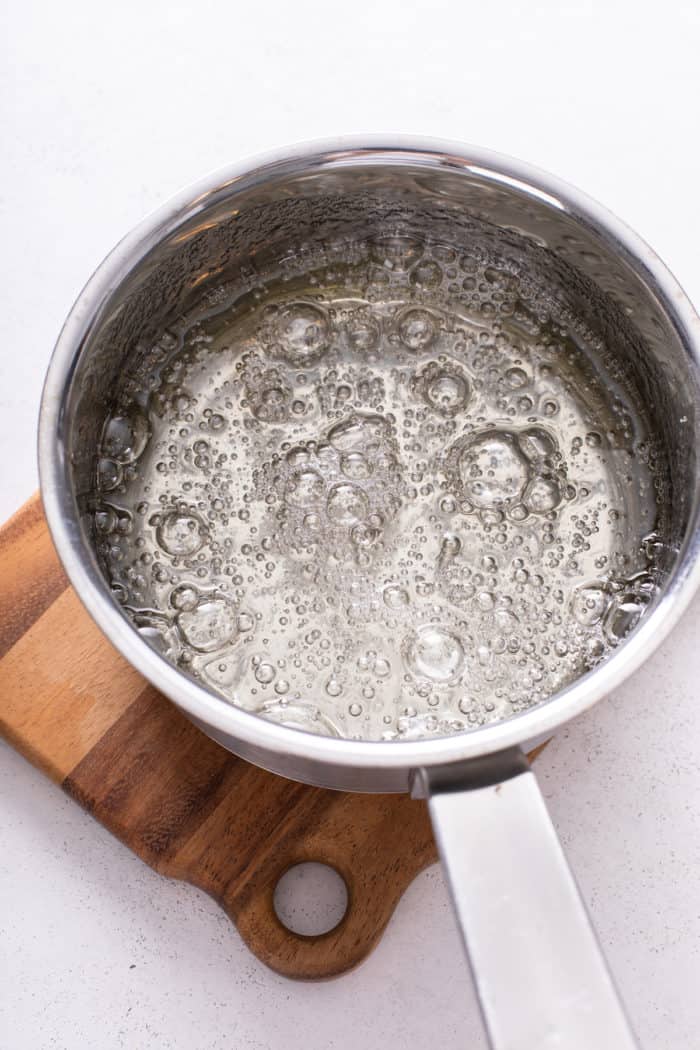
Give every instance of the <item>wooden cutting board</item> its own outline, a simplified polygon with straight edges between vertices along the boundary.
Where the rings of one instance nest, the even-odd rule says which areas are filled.
[[[191,882],[213,896],[231,917],[250,950],[273,970],[295,979],[321,979],[341,974],[359,963],[374,948],[407,885],[437,857],[425,804],[402,795],[356,795],[313,788],[270,774],[230,754],[199,731],[116,652],[85,612],[61,569],[36,495],[0,531],[0,733],[157,872]],[[348,908],[338,927],[318,937],[292,933],[277,919],[272,898],[280,876],[292,866],[305,860],[327,863],[339,872],[348,887]]]

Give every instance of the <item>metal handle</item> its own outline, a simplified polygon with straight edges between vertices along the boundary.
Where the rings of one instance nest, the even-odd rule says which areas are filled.
[[[433,825],[471,965],[492,1050],[639,1050],[536,781],[522,752],[518,749],[454,767],[417,771],[414,793],[427,798]]]

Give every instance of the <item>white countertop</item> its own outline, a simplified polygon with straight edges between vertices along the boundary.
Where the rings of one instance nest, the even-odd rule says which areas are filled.
[[[611,0],[594,16],[585,0],[456,4],[442,0],[335,7],[326,3],[232,5],[210,2],[53,3],[26,0],[3,13],[0,94],[3,135],[0,234],[4,295],[0,321],[0,518],[6,518],[36,487],[34,441],[39,390],[53,342],[72,300],[103,255],[143,214],[200,174],[229,161],[290,141],[345,132],[403,131],[463,139],[520,156],[573,181],[607,204],[651,242],[700,304],[700,153],[696,133],[700,12],[695,3]],[[4,744],[0,769],[0,1045],[15,1050],[113,1050],[155,1046],[169,1050],[364,1050],[438,1046],[443,1050],[485,1048],[473,991],[439,869],[426,871],[409,889],[376,952],[354,974],[320,985],[299,984],[274,976],[251,956],[219,908],[196,889],[158,877]],[[617,694],[559,734],[538,763],[541,783],[637,1030],[647,1050],[693,1050],[700,1042],[700,666],[698,599],[664,648]]]

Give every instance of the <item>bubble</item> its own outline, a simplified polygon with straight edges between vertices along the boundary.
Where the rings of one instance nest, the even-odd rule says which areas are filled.
[[[321,475],[316,471],[307,469],[295,474],[288,480],[284,494],[285,501],[295,507],[307,507],[315,505],[322,501],[325,491],[325,484]]]
[[[433,360],[423,367],[414,377],[411,384],[413,393],[419,395],[434,410],[446,417],[452,417],[464,410],[470,398],[470,384],[465,374],[457,365],[443,366]]]
[[[325,688],[328,695],[335,698],[341,695],[343,691],[342,686],[335,677],[331,677],[327,682]]]
[[[190,513],[182,513],[178,511],[173,511],[164,515],[156,529],[156,538],[159,545],[165,553],[174,556],[191,556],[199,551],[207,541],[208,535],[206,527],[199,517]]]
[[[211,652],[224,646],[235,638],[237,631],[235,609],[223,598],[208,598],[203,600],[193,609],[180,610],[176,618],[177,625],[186,643],[199,652]]]
[[[390,427],[388,423],[382,416],[371,414],[354,413],[332,427],[328,433],[328,441],[338,452],[345,453],[356,451],[367,453],[376,450],[387,441],[390,435]]]
[[[366,495],[362,489],[349,483],[341,483],[334,486],[330,491],[326,505],[328,517],[334,522],[339,525],[350,527],[365,519],[369,510],[369,503]]]
[[[374,666],[374,673],[379,678],[385,678],[391,673],[391,666],[389,661],[382,657],[378,657],[375,661]]]
[[[276,675],[275,667],[269,661],[260,661],[256,666],[254,674],[256,681],[262,684],[268,684],[272,682]]]
[[[115,600],[120,604],[124,604],[128,598],[128,593],[123,585],[117,581],[112,581],[110,585],[110,591]]]
[[[104,492],[113,490],[121,484],[122,476],[121,469],[119,464],[113,460],[103,457],[98,460],[97,465],[97,482],[99,490]]]
[[[418,287],[426,289],[438,287],[441,284],[443,275],[441,267],[435,262],[427,259],[423,259],[417,263],[411,273],[411,283]]]
[[[172,590],[170,596],[170,603],[176,609],[183,611],[189,611],[196,607],[199,600],[199,591],[193,586],[189,584],[181,584]]]
[[[122,464],[133,463],[140,457],[144,450],[150,435],[150,430],[148,422],[144,415],[134,407],[126,413],[114,415],[109,418],[104,426],[101,445],[104,455],[115,462]]]
[[[353,451],[341,457],[340,466],[342,473],[347,477],[354,480],[367,478],[371,474],[371,469],[370,465],[361,451]]]
[[[518,389],[524,386],[528,383],[528,377],[526,373],[522,368],[516,367],[511,367],[506,371],[505,376],[506,382],[511,389]]]
[[[97,532],[103,535],[107,535],[115,531],[117,524],[117,515],[115,511],[112,507],[106,506],[95,511],[93,520]]]
[[[590,627],[600,622],[606,613],[610,600],[608,593],[602,584],[591,584],[578,588],[574,593],[572,599],[572,611],[577,621],[585,627]]]
[[[545,463],[557,452],[557,444],[553,437],[540,427],[531,427],[520,432],[517,437],[521,451],[528,460],[536,464]]]
[[[516,436],[510,432],[495,429],[457,440],[448,454],[448,464],[461,493],[477,508],[491,509],[512,503],[519,503],[524,489],[529,479],[529,473],[527,463],[520,451]]]
[[[401,314],[398,326],[399,336],[405,347],[412,351],[428,349],[435,341],[438,333],[438,323],[436,317],[427,310],[416,307],[407,309]]]
[[[237,629],[239,633],[244,634],[248,633],[254,629],[255,623],[253,617],[247,612],[244,611],[239,613],[237,620]]]
[[[423,253],[423,246],[417,239],[407,236],[397,235],[395,236],[385,236],[374,238],[370,243],[370,252],[373,259],[388,269],[402,271],[408,270]]]
[[[353,317],[347,324],[346,329],[347,338],[351,349],[359,353],[367,354],[376,350],[379,344],[381,333],[379,325],[374,319]]]
[[[604,629],[608,640],[613,644],[617,644],[625,638],[637,625],[644,611],[645,605],[635,594],[625,594],[617,599],[611,606],[605,620]]]
[[[463,378],[449,373],[444,373],[435,378],[430,384],[426,392],[427,398],[434,407],[445,414],[452,414],[464,407],[468,398],[468,386]]]
[[[555,509],[561,501],[562,497],[561,489],[557,481],[552,478],[537,477],[529,482],[523,494],[523,502],[530,512],[538,514],[544,514]]]
[[[246,393],[251,409],[256,418],[263,422],[270,423],[282,423],[289,417],[291,393],[278,374],[273,372],[269,372],[262,376],[257,385],[246,387]]]
[[[604,655],[605,649],[603,642],[596,637],[587,639],[585,647],[588,658],[594,662],[600,659]]]
[[[294,446],[286,453],[286,462],[293,468],[302,467],[309,463],[311,457],[308,450],[300,446]]]
[[[381,530],[372,526],[365,522],[361,522],[352,528],[351,535],[352,542],[357,546],[363,548],[373,547],[378,542],[381,537]]]
[[[518,522],[523,521],[529,516],[529,510],[524,504],[519,503],[510,507],[508,512],[511,519]]]
[[[456,535],[452,533],[446,533],[442,540],[438,557],[438,568],[445,569],[461,551],[462,545],[461,539]]]
[[[354,717],[361,715],[363,709],[361,704],[357,702],[354,702],[349,705],[348,710],[350,715]]]
[[[290,304],[282,309],[275,322],[276,347],[278,354],[294,366],[304,366],[319,360],[328,348],[330,341],[330,326],[324,309],[310,303],[299,302]]]
[[[271,722],[292,729],[308,732],[327,737],[337,737],[341,735],[337,727],[330,718],[313,705],[286,700],[271,700],[265,703],[256,713],[261,717]]]
[[[387,607],[394,609],[400,608],[409,604],[409,593],[401,586],[392,584],[385,587],[383,591],[383,600]]]
[[[588,432],[585,437],[585,441],[588,446],[592,448],[599,448],[602,444],[602,439],[600,434],[596,432]]]
[[[411,633],[404,642],[402,649],[408,669],[417,677],[426,678],[436,682],[452,682],[459,678],[465,668],[465,654],[462,644],[456,635],[442,626],[432,624],[428,624]]]

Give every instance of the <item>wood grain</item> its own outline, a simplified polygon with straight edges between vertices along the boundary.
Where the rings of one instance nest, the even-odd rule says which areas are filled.
[[[44,518],[40,498],[37,494],[5,524],[0,532],[0,556],[2,560],[0,578],[0,658],[15,643],[52,602],[69,584],[56,556]]]
[[[359,963],[377,943],[403,892],[419,872],[437,859],[426,806],[405,796],[356,795],[313,788],[280,778],[238,759],[205,736],[121,658],[95,626],[68,585],[52,547],[37,497],[33,499],[0,532],[0,732],[24,755],[56,781],[90,813],[159,873],[191,882],[213,896],[222,905],[255,955],[277,972],[296,979],[320,979],[339,975]],[[330,864],[342,875],[348,888],[348,910],[337,928],[319,937],[292,934],[278,919],[273,906],[274,889],[282,874],[297,863],[311,860]]]

